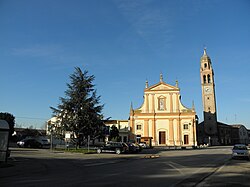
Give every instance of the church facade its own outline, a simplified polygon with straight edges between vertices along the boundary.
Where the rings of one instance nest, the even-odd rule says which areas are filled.
[[[164,82],[161,74],[160,77],[160,82],[149,87],[147,80],[144,92],[144,100],[142,105],[138,108],[134,109],[131,104],[129,123],[130,127],[130,135],[129,139],[133,141],[140,142],[144,142],[151,146],[173,146],[188,147],[197,145],[196,132],[196,114],[194,106],[192,108],[188,108],[183,105],[181,101],[180,90],[178,86],[178,82],[176,80],[176,85],[171,85]]]

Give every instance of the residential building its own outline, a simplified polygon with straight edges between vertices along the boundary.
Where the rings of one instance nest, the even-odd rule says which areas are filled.
[[[232,140],[233,144],[238,144],[236,143],[245,144],[249,144],[250,142],[249,143],[249,138],[248,131],[244,125],[238,124],[234,124],[236,125],[232,125],[233,130],[232,133]]]
[[[248,128],[248,144],[250,144],[250,130]]]
[[[14,130],[14,132],[12,136],[13,136],[16,138],[16,142],[17,141],[21,140],[27,137],[42,136],[46,136],[46,130],[40,129],[23,128],[19,128],[15,127]]]
[[[223,145],[232,145],[233,143],[232,138],[233,130],[232,126],[221,122],[217,122],[218,124],[219,131],[220,137],[219,136],[220,140],[220,144]]]
[[[129,121],[127,120],[107,120],[103,122],[105,123],[104,124],[109,127],[111,128],[114,125],[119,130],[119,134],[120,138],[119,138],[121,142],[128,142],[129,138],[128,140],[129,132]]]
[[[102,140],[97,138],[95,141],[95,142],[99,142],[108,141],[109,131],[112,126],[114,125],[119,131],[119,136],[120,141],[125,142],[129,141],[128,140],[129,132],[129,121],[127,120],[103,120],[104,125],[109,128],[106,129],[108,130],[104,129],[105,132],[104,133],[106,137]],[[47,121],[47,125],[46,130],[47,135],[51,135],[51,131],[59,133],[63,135],[63,136],[61,137],[66,138],[66,134],[70,135],[69,138],[76,138],[76,135],[73,134],[73,132],[65,131],[65,133],[62,129],[60,132],[60,122],[57,117],[53,117]],[[55,138],[54,142],[58,142]],[[108,132],[106,132],[107,130]]]

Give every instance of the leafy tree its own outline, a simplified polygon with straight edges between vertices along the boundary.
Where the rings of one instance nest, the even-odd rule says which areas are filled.
[[[53,136],[54,137],[59,139],[63,139],[64,137],[64,131],[61,125],[60,124],[60,120],[59,122],[58,118],[56,122],[53,122],[49,121],[47,125],[48,125],[48,129],[49,131]]]
[[[119,137],[119,132],[118,128],[114,125],[113,125],[110,130],[110,134],[109,139],[112,140],[112,139],[116,141],[118,141]]]
[[[93,139],[102,135],[102,128],[103,124],[102,120],[103,116],[102,113],[103,105],[100,105],[100,96],[97,96],[96,90],[94,88],[93,82],[95,78],[93,75],[89,75],[87,70],[83,71],[77,66],[74,73],[70,75],[70,83],[66,85],[68,88],[65,92],[65,97],[60,97],[60,103],[57,108],[50,107],[53,111],[54,116],[56,116],[60,122],[60,125],[63,131],[70,131],[74,133],[78,138],[78,142],[80,143],[89,136]]]
[[[11,137],[11,136],[14,132],[15,118],[12,114],[8,113],[0,113],[0,119],[7,121],[9,125],[10,130],[10,134],[9,137]]]

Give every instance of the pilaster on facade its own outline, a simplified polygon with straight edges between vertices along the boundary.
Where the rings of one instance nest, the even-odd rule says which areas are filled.
[[[173,111],[173,93],[168,94],[170,95],[170,113],[174,112]]]
[[[147,137],[149,137],[149,119],[145,119],[147,120],[144,120],[144,135]]]
[[[173,123],[173,119],[169,119],[169,144],[171,145],[175,145],[175,141],[174,130]]]
[[[149,111],[149,94],[145,94],[145,101],[146,105],[145,103],[146,107],[145,112],[148,113]]]
[[[152,99],[150,100],[152,101],[151,110],[154,114],[155,112],[155,94],[151,94]]]

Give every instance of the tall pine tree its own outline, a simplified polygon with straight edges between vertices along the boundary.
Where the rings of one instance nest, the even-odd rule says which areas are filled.
[[[119,138],[119,132],[118,128],[114,125],[112,125],[110,132],[109,140],[120,141]]]
[[[57,108],[51,107],[53,114],[57,117],[60,124],[60,128],[64,131],[69,131],[74,133],[78,137],[79,143],[85,139],[89,136],[93,139],[102,136],[102,132],[103,124],[102,120],[103,116],[102,113],[103,105],[100,105],[100,96],[97,96],[96,91],[94,88],[94,84],[92,83],[95,79],[94,75],[88,75],[88,71],[86,69],[83,73],[79,67],[76,67],[74,73],[70,77],[70,83],[66,85],[68,88],[65,92],[65,97],[60,97],[60,103]]]

